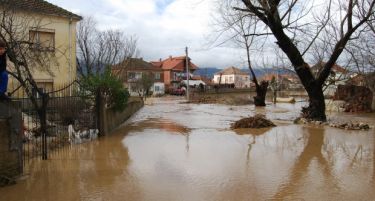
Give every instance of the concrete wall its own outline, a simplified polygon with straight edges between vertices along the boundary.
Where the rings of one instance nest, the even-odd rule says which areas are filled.
[[[120,112],[115,111],[111,109],[105,109],[102,121],[103,131],[102,131],[104,135],[108,134],[112,131],[117,128],[122,124],[128,119],[141,108],[142,108],[144,104],[142,100],[138,99],[134,100],[129,101],[127,106],[124,111]]]
[[[17,107],[16,103],[4,103],[0,102],[0,186],[6,185],[12,183],[13,179],[22,174],[23,169],[22,152],[22,136],[20,135],[21,131],[21,113],[19,110],[20,107]]]

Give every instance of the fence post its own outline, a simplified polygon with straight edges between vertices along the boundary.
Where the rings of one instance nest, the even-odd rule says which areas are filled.
[[[100,87],[99,87],[96,92],[96,96],[95,100],[96,104],[96,108],[97,124],[99,132],[99,135],[104,136],[102,135],[106,135],[106,114],[105,101],[103,100],[102,91]]]
[[[47,147],[47,110],[48,98],[49,98],[47,93],[42,93],[42,105],[40,109],[39,108],[40,116],[41,126],[42,142],[42,158],[43,160],[47,160],[47,156],[48,152]]]

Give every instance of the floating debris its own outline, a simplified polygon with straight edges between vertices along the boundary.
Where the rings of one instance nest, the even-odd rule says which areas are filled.
[[[241,119],[233,123],[231,126],[232,129],[241,128],[259,128],[272,127],[276,126],[274,123],[267,119],[266,119],[264,115],[260,114],[256,114],[255,116]]]

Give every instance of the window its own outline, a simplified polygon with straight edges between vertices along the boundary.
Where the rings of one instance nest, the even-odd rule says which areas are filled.
[[[44,93],[50,92],[53,91],[53,81],[45,80],[34,80],[37,82],[37,86],[40,91]],[[32,90],[33,96],[35,96],[37,98],[41,98],[40,94],[38,93],[36,89],[34,89]]]
[[[233,77],[229,77],[229,83],[233,83]]]
[[[217,77],[217,83],[221,82],[220,81],[220,77]]]
[[[137,79],[137,80],[142,78],[142,73],[140,72],[136,72],[135,75],[135,79]]]
[[[155,92],[161,91],[160,88],[160,86],[155,86]]]
[[[35,49],[41,51],[55,51],[55,34],[54,30],[48,29],[37,29],[33,30],[30,30],[29,33],[29,40],[31,44],[31,49]]]
[[[128,72],[128,81],[134,81],[142,78],[142,73],[140,72]]]
[[[135,77],[135,73],[133,72],[128,72],[128,79],[134,79]]]
[[[155,73],[155,80],[160,80],[161,76],[161,74],[159,73]]]

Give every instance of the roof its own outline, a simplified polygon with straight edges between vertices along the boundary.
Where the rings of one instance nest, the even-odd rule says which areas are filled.
[[[311,67],[311,70],[315,73],[321,72],[326,63],[327,62],[318,62],[318,63]],[[343,74],[349,73],[347,72],[349,71],[344,68],[336,64],[335,63],[332,67],[331,71],[335,72],[339,72]]]
[[[58,16],[70,18],[71,16],[73,19],[80,20],[82,19],[82,17],[64,9],[60,7],[50,3],[44,0],[0,0],[1,4],[5,5],[9,5],[10,8],[19,9],[27,11],[40,13],[48,15]]]
[[[231,74],[240,75],[248,75],[248,73],[240,70],[241,69],[239,69],[235,67],[231,66],[231,67],[226,68],[223,70],[216,73],[214,74],[217,75],[221,75],[219,74],[226,75],[233,75]]]
[[[116,65],[112,67],[113,69],[114,70],[122,68],[126,68],[127,71],[132,70],[145,70],[158,71],[162,71],[162,69],[157,67],[156,67],[150,63],[145,61],[141,58],[129,58]]]
[[[165,70],[184,70],[185,66],[186,56],[172,57],[171,55],[170,57],[162,61],[155,61],[151,62],[154,66],[159,67]],[[191,62],[191,60],[188,56],[189,64],[189,68],[192,72],[193,71],[199,68],[195,65],[195,64]]]

